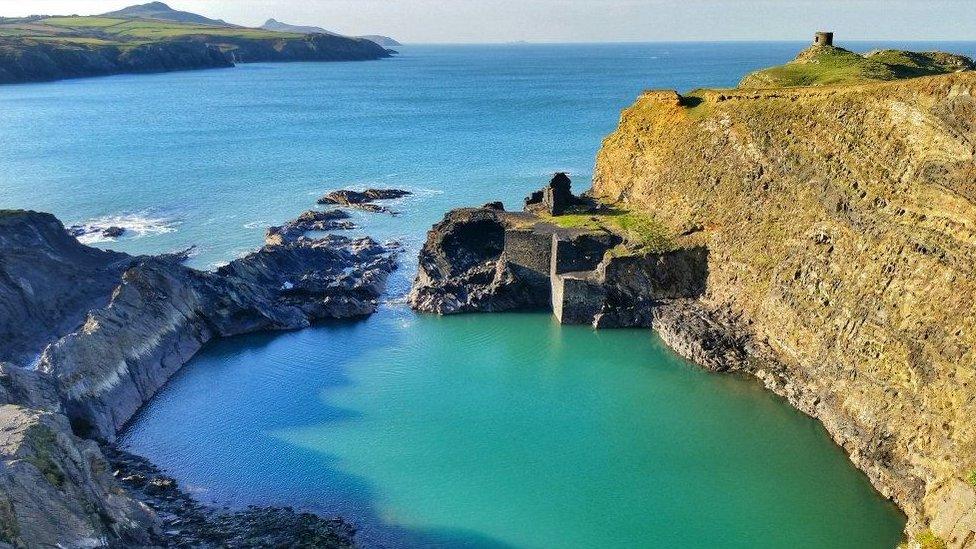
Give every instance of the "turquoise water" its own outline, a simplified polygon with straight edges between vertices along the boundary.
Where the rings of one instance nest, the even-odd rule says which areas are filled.
[[[265,226],[297,215],[327,190],[349,186],[390,186],[414,190],[416,194],[395,204],[402,217],[357,215],[365,233],[406,244],[404,264],[380,313],[363,322],[324,325],[296,333],[237,338],[211,345],[166,387],[124,435],[125,445],[162,465],[204,500],[227,505],[290,504],[349,517],[362,526],[362,539],[371,545],[415,545],[549,547],[641,546],[724,547],[893,547],[905,519],[880,499],[818,425],[746,379],[708,374],[677,359],[646,330],[594,332],[554,325],[547,315],[485,315],[442,319],[414,315],[401,304],[424,233],[449,208],[503,198],[511,207],[555,170],[572,171],[578,188],[586,188],[601,139],[614,128],[620,113],[643,89],[733,85],[745,72],[789,59],[803,44],[739,44],[414,46],[395,59],[367,63],[248,65],[228,70],[116,77],[0,88],[0,206],[49,210],[67,221],[129,226],[129,236],[99,245],[137,253],[161,252],[197,244],[194,266],[210,268],[260,244]],[[975,54],[976,44],[911,44]]]

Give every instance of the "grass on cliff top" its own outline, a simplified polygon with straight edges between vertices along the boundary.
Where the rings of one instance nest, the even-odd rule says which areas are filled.
[[[248,28],[226,27],[158,20],[78,16],[52,17],[22,22],[10,22],[0,23],[0,36],[27,38],[45,41],[66,40],[75,43],[85,43],[84,40],[99,40],[98,44],[111,43],[126,43],[134,40],[145,41],[163,40],[188,36],[204,35],[217,37],[260,40],[265,39],[291,39],[304,37],[300,34],[279,32]]]
[[[951,73],[976,68],[967,57],[939,52],[912,52],[896,50],[883,50],[862,55],[845,49],[829,46],[813,46],[798,55],[796,59],[787,64],[758,71],[747,75],[740,83],[739,88],[758,88],[853,84],[875,81],[888,81],[900,79]]]
[[[560,227],[566,228],[590,230],[607,230],[622,237],[628,246],[642,252],[663,252],[672,250],[675,246],[674,240],[664,225],[649,215],[616,208],[612,208],[599,213],[577,213],[571,212],[558,216],[545,216],[546,221]]]

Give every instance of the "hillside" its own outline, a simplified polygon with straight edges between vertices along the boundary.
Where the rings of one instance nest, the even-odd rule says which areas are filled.
[[[939,52],[913,52],[897,50],[878,50],[863,55],[831,45],[815,45],[802,52],[792,61],[787,64],[758,71],[746,76],[740,84],[739,88],[768,88],[819,85],[854,84],[876,81],[889,81],[899,79],[952,73],[976,68],[972,60],[966,57]]]
[[[864,85],[760,90],[706,90],[683,96],[671,91],[647,92],[623,113],[618,129],[604,141],[595,170],[594,193],[604,201],[641,213],[663,225],[681,248],[707,247],[707,290],[700,302],[717,324],[748,335],[748,361],[741,367],[798,407],[818,419],[882,493],[893,498],[909,517],[908,534],[923,540],[943,539],[951,547],[972,547],[976,536],[976,389],[972,386],[976,375],[976,239],[976,71]]]
[[[101,14],[101,17],[114,18],[135,18],[164,20],[184,23],[223,26],[233,26],[221,20],[212,19],[193,13],[175,10],[162,2],[153,2],[145,4],[127,7],[116,11]]]
[[[104,16],[35,16],[35,17],[0,20],[0,84],[102,75],[229,67],[236,63],[290,61],[332,61],[371,60],[389,57],[391,52],[369,40],[332,35],[310,35],[231,26],[181,22],[159,18],[110,17]],[[184,17],[183,13],[170,10],[162,15]],[[121,11],[133,10],[143,13],[146,5]]]
[[[273,31],[309,34],[317,33],[334,35],[338,34],[316,26],[307,26],[293,25],[281,22],[274,19],[269,19],[260,28]],[[394,39],[386,36],[378,35],[366,35],[357,37],[364,39],[369,40],[383,47],[391,47],[402,46],[402,44]]]

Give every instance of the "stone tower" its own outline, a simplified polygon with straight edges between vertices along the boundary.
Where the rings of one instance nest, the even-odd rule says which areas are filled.
[[[815,34],[814,45],[819,46],[832,46],[833,44],[834,32],[818,32]]]

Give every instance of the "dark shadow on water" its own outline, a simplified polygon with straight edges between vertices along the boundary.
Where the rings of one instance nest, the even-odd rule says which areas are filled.
[[[392,523],[381,516],[376,488],[366,479],[338,469],[336,455],[296,445],[266,434],[270,431],[289,429],[261,397],[274,397],[275,388],[268,387],[264,394],[247,394],[247,388],[227,387],[229,394],[212,394],[196,418],[183,404],[193,408],[193,402],[174,403],[174,397],[181,397],[194,385],[216,375],[217,381],[250,376],[248,361],[274,358],[275,346],[318,344],[317,339],[338,344],[342,351],[327,355],[329,361],[313,380],[317,391],[289,391],[290,401],[275,403],[288,409],[286,420],[298,427],[327,425],[358,419],[361,413],[330,405],[321,399],[321,392],[352,386],[346,365],[376,347],[394,345],[406,335],[402,330],[363,328],[367,323],[394,321],[399,312],[385,310],[364,321],[323,323],[299,332],[250,334],[214,341],[195,357],[132,420],[120,438],[120,447],[151,459],[193,495],[194,473],[203,485],[215,484],[222,493],[194,493],[201,502],[219,507],[241,508],[251,505],[290,506],[328,516],[341,516],[357,526],[357,542],[363,547],[442,547],[507,548],[513,546],[476,531],[441,527],[417,528]],[[185,422],[193,424],[192,456],[180,455],[174,463],[172,452],[138,432],[160,433],[172,424],[176,429]],[[221,428],[232,422],[246,425],[249,436],[220,437]],[[224,416],[221,401],[236,400],[245,397],[252,406],[232,405],[234,416]],[[235,470],[232,477],[205,472],[215,464]],[[235,482],[228,488],[228,478]]]

